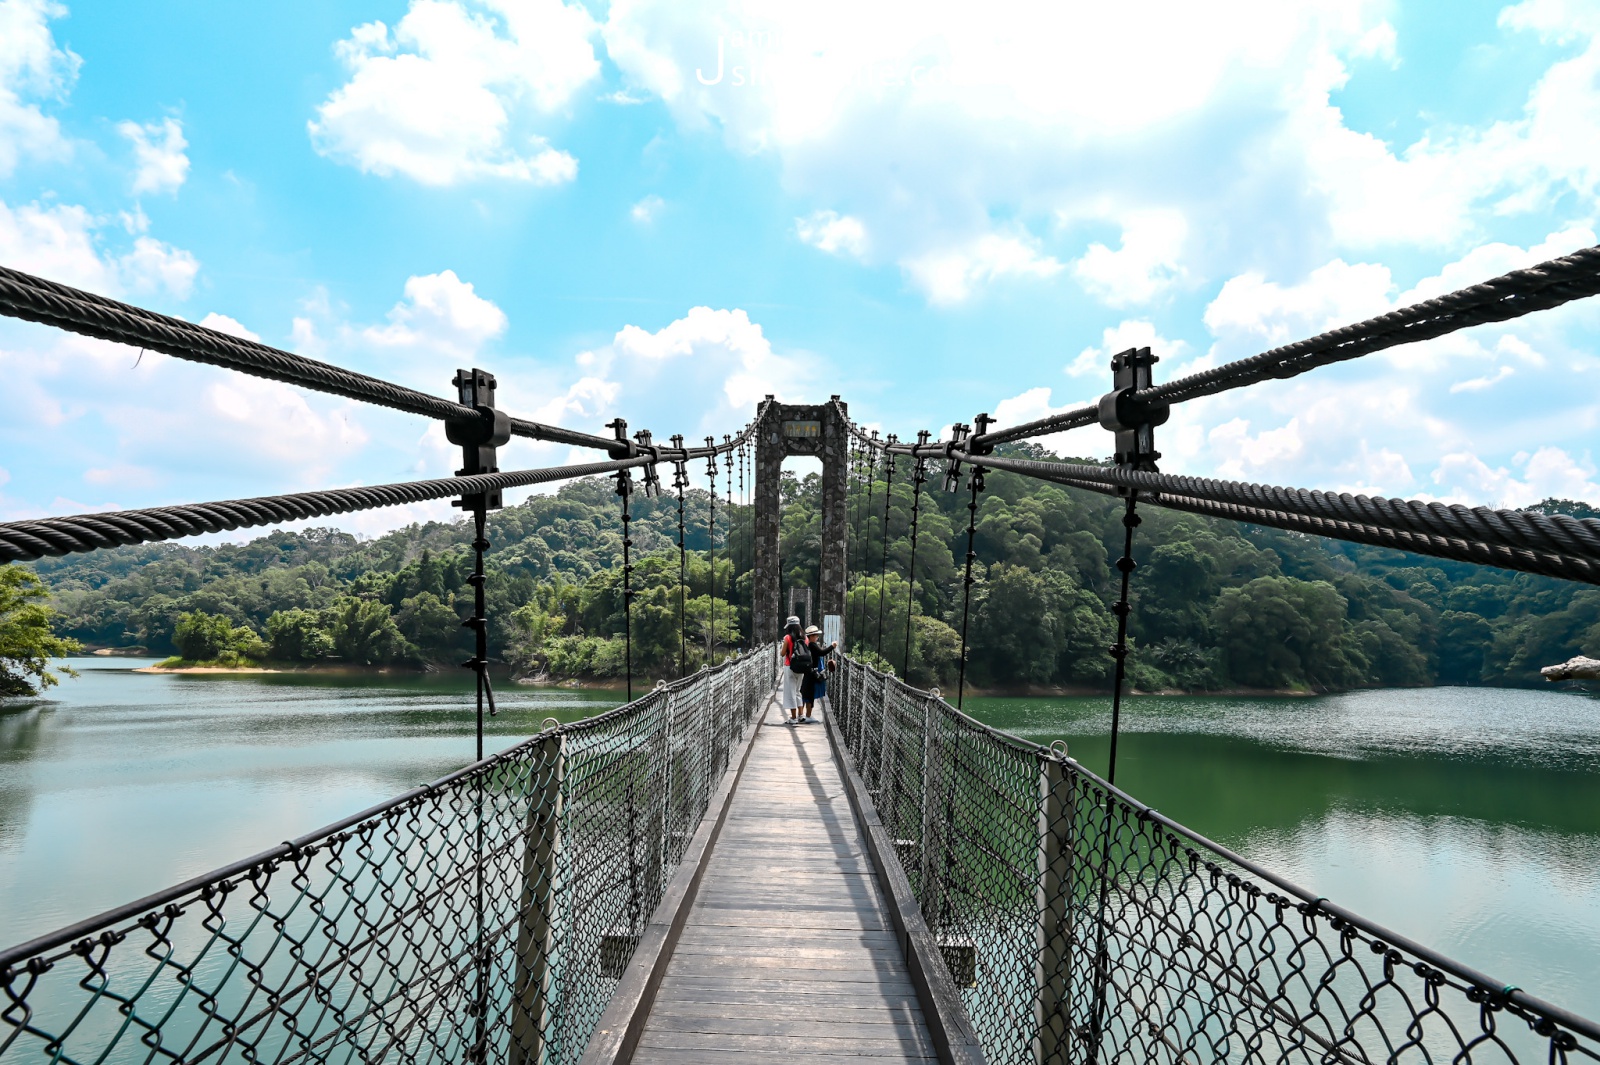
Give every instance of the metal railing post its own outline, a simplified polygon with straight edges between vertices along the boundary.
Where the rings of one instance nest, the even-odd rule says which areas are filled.
[[[1068,1061],[1071,1038],[1070,1009],[1071,948],[1072,840],[1075,822],[1064,763],[1056,757],[1045,757],[1040,760],[1038,790],[1037,908],[1035,985],[1036,989],[1034,1059],[1037,1065],[1059,1065]]]
[[[938,883],[933,857],[937,850],[936,842],[940,815],[938,800],[938,759],[939,696],[935,688],[924,703],[923,728],[919,882],[918,891],[923,913],[931,928],[937,933]]]
[[[892,768],[890,764],[890,747],[891,715],[889,703],[890,679],[885,675],[883,685],[883,692],[880,708],[880,731],[879,740],[877,785],[880,791],[878,806],[880,817],[884,814],[888,797],[884,793],[891,787],[892,775]]]
[[[516,951],[516,970],[509,1060],[515,1065],[544,1065],[552,1038],[549,1027],[553,1019],[551,1000],[556,971],[552,959],[559,933],[556,887],[562,850],[561,829],[565,775],[564,736],[558,732],[543,739],[534,753],[523,867],[523,883]]]

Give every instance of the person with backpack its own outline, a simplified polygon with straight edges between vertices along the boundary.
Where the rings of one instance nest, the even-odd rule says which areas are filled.
[[[801,697],[803,704],[803,715],[797,719],[803,723],[817,723],[813,713],[814,705],[817,700],[826,696],[827,671],[832,665],[831,656],[837,647],[836,643],[823,647],[821,643],[822,633],[816,626],[805,629],[806,647],[811,667],[801,680]]]
[[[811,660],[803,637],[799,617],[791,616],[785,620],[785,630],[781,650],[782,665],[781,672],[780,709],[784,714],[784,723],[791,726],[797,723],[801,704],[800,690],[802,678],[811,668]]]

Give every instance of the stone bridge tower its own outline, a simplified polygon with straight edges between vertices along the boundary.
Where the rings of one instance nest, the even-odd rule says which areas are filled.
[[[752,627],[756,641],[777,640],[784,615],[780,602],[780,568],[779,547],[781,466],[786,457],[798,455],[819,457],[823,463],[822,482],[821,578],[818,593],[818,616],[844,614],[847,549],[846,500],[849,450],[848,429],[835,406],[777,404],[772,396],[756,429],[753,598]]]

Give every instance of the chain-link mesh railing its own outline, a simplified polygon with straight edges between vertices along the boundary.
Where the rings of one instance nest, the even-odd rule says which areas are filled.
[[[454,774],[308,836],[88,922],[0,954],[0,1062],[236,1062],[556,1063],[577,1061],[739,742],[770,691],[774,666],[769,649],[694,675],[605,714],[550,730]]]
[[[1432,953],[1283,880],[1140,804],[1065,756],[990,728],[927,693],[847,658],[831,691],[838,725],[992,1063],[1300,1063],[1600,1061],[1600,1027]]]

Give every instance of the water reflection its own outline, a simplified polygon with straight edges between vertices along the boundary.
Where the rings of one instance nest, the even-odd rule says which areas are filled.
[[[296,675],[185,676],[134,674],[141,661],[92,659],[75,662],[84,674],[39,699],[6,701],[0,711],[0,942],[14,943],[274,845],[460,767],[474,757],[474,709],[468,680],[450,676],[337,677]],[[621,701],[615,693],[536,689],[505,685],[499,696],[500,714],[488,722],[486,750],[500,750],[536,732],[546,716],[568,721],[607,709]]]
[[[1177,820],[1306,886],[1410,937],[1587,1016],[1600,1016],[1600,698],[1556,691],[1442,688],[1363,692],[1307,699],[1136,697],[1125,706],[1118,785]],[[967,706],[978,717],[1042,743],[1064,738],[1076,759],[1103,774],[1109,750],[1109,711],[1106,699],[970,699]]]
[[[1138,697],[1126,709],[1118,779],[1134,795],[1217,840],[1384,924],[1588,1016],[1600,1016],[1600,699],[1552,691],[1421,689],[1298,699]],[[82,678],[53,690],[48,699],[7,701],[0,710],[0,940],[10,944],[276,844],[457,768],[473,756],[471,689],[463,677],[160,676],[131,674],[131,662],[88,660]],[[1091,769],[1105,770],[1109,719],[1106,699],[968,699],[975,715],[1042,743],[1061,737]],[[545,716],[575,720],[620,702],[616,693],[506,687],[486,747],[497,751],[537,731]]]

